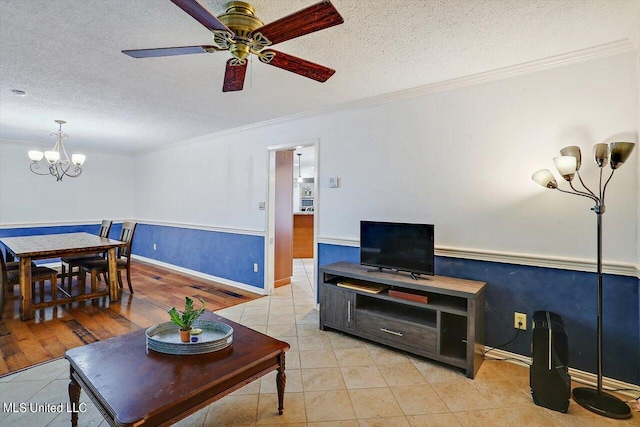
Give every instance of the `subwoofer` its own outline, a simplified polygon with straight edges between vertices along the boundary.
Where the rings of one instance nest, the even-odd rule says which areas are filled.
[[[532,342],[531,348],[532,362],[530,370],[530,385],[532,397],[535,404],[557,411],[566,412],[568,408],[571,391],[571,380],[568,371],[568,341],[562,318],[557,314],[547,311],[535,311],[533,319]]]

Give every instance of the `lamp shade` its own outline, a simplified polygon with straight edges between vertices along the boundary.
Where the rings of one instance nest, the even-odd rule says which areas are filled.
[[[555,165],[558,171],[563,177],[567,181],[572,181],[573,178],[577,169],[577,158],[573,156],[560,156],[553,159]]]
[[[43,158],[44,154],[43,152],[34,150],[30,150],[32,151],[28,151],[28,155],[31,160],[35,162],[37,162],[41,160]]]
[[[72,157],[72,163],[78,166],[82,166],[86,159],[86,156],[82,154],[73,154]]]
[[[601,168],[607,165],[608,159],[608,145],[604,143],[594,144],[593,148],[594,160],[597,166]]]
[[[561,155],[564,156],[572,156],[576,158],[576,170],[579,170],[581,165],[581,151],[579,147],[577,146],[567,146],[560,150]]]
[[[616,169],[620,167],[629,157],[635,146],[635,144],[630,142],[613,142],[609,144],[610,158],[610,164],[612,169]]]
[[[53,163],[57,162],[60,158],[60,153],[57,151],[45,151],[44,155],[48,162]]]
[[[547,169],[542,169],[535,172],[532,176],[532,180],[542,186],[546,188],[554,189],[557,188],[557,183],[552,173]]]

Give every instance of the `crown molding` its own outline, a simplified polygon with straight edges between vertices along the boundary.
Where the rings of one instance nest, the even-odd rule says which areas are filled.
[[[359,109],[426,95],[475,85],[508,78],[595,59],[602,58],[634,51],[636,49],[631,39],[625,39],[567,53],[497,69],[433,83],[395,92],[347,102],[333,106],[319,108],[217,132],[181,141],[138,151],[135,154],[144,154],[205,141],[276,124],[292,121],[317,115],[328,114],[340,111]]]

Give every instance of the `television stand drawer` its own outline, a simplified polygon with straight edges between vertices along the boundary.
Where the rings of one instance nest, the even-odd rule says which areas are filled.
[[[437,344],[437,334],[435,328],[421,325],[395,321],[394,320],[369,314],[366,311],[356,310],[355,317],[355,324],[358,331],[372,335],[409,346],[419,348],[429,352],[436,352]]]

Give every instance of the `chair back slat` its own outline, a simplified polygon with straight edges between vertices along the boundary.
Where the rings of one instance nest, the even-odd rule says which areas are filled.
[[[124,247],[119,248],[118,255],[119,258],[125,257],[128,258],[130,257],[133,238],[137,224],[138,223],[132,222],[124,222],[122,228],[120,240],[128,244]]]
[[[109,237],[110,230],[112,225],[112,221],[110,220],[103,220],[100,227],[99,236],[102,237]]]
[[[4,255],[3,251],[0,250],[0,290],[4,295],[5,287],[8,283],[7,270],[6,264],[5,262]]]

